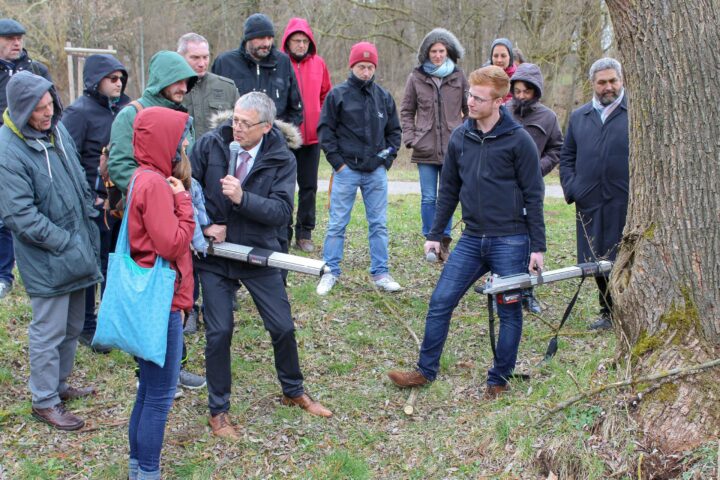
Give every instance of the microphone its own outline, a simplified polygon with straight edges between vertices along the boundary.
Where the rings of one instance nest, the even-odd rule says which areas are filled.
[[[238,154],[241,148],[240,144],[236,141],[234,141],[229,144],[230,154],[230,158],[227,175],[234,176],[236,171],[237,161]]]

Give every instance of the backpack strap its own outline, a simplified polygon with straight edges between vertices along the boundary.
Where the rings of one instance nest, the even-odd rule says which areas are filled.
[[[132,106],[135,108],[136,112],[140,112],[141,111],[145,108],[139,101],[140,100],[134,100],[130,102],[127,104]]]

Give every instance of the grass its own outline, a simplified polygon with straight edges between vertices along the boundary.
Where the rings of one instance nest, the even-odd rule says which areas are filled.
[[[164,479],[286,478],[329,479],[546,478],[551,470],[561,478],[607,479],[619,463],[603,453],[608,445],[623,452],[625,460],[639,457],[638,447],[626,429],[607,440],[597,433],[599,421],[623,418],[612,395],[581,401],[540,426],[535,423],[550,407],[582,390],[619,379],[613,365],[615,339],[612,333],[588,334],[586,324],[596,313],[596,294],[591,284],[586,287],[564,331],[556,358],[540,368],[552,325],[557,324],[576,284],[570,280],[536,289],[545,310],[541,317],[526,316],[517,370],[533,374],[528,382],[514,381],[510,395],[488,403],[479,397],[491,362],[485,299],[471,290],[456,307],[437,382],[419,391],[415,416],[406,416],[402,409],[408,393],[393,387],[384,375],[392,368],[413,368],[418,351],[404,324],[422,337],[427,301],[442,267],[422,261],[418,195],[390,197],[389,216],[391,271],[405,289],[394,295],[376,293],[368,276],[369,258],[362,201],[357,203],[349,227],[341,281],[328,297],[315,296],[316,278],[291,273],[289,293],[296,322],[300,358],[309,392],[336,413],[326,421],[278,404],[280,390],[274,373],[271,343],[248,295],[241,289],[232,349],[233,387],[231,414],[242,434],[236,444],[219,440],[208,433],[206,391],[188,392],[173,405],[167,427],[162,460]],[[101,388],[97,398],[69,403],[70,409],[87,419],[88,427],[77,433],[61,433],[31,419],[28,387],[27,328],[31,317],[30,304],[21,286],[16,288],[0,307],[0,479],[121,478],[127,474],[127,424],[136,391],[132,360],[119,351],[100,357],[79,346],[72,382],[79,385],[93,384]],[[574,211],[559,200],[547,200],[545,209],[548,234],[547,269],[574,263]],[[687,472],[694,468],[707,479],[718,465],[712,444],[689,455]],[[191,356],[190,371],[203,372],[203,335],[186,337]],[[327,221],[327,210],[319,207],[316,240],[321,241]],[[317,205],[325,205],[326,197],[321,194]]]

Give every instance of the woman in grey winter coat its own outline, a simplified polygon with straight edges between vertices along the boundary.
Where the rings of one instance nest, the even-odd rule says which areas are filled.
[[[464,49],[456,37],[450,32],[441,28],[436,28],[427,34],[423,40],[418,51],[419,64],[408,76],[400,112],[404,143],[412,152],[411,162],[418,164],[421,192],[421,207],[422,233],[425,237],[431,229],[434,218],[439,180],[443,162],[451,132],[462,123],[463,118],[468,112],[466,91],[470,88],[463,71],[455,64],[464,56]],[[452,224],[452,218],[444,229],[440,258],[444,261],[449,254],[450,236]]]

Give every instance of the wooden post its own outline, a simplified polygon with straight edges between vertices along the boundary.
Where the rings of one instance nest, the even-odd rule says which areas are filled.
[[[73,57],[71,53],[68,53],[67,57],[68,73],[69,98],[71,104],[75,99],[75,89],[74,78],[73,61]],[[71,42],[66,42],[66,52],[68,48],[72,48]]]

